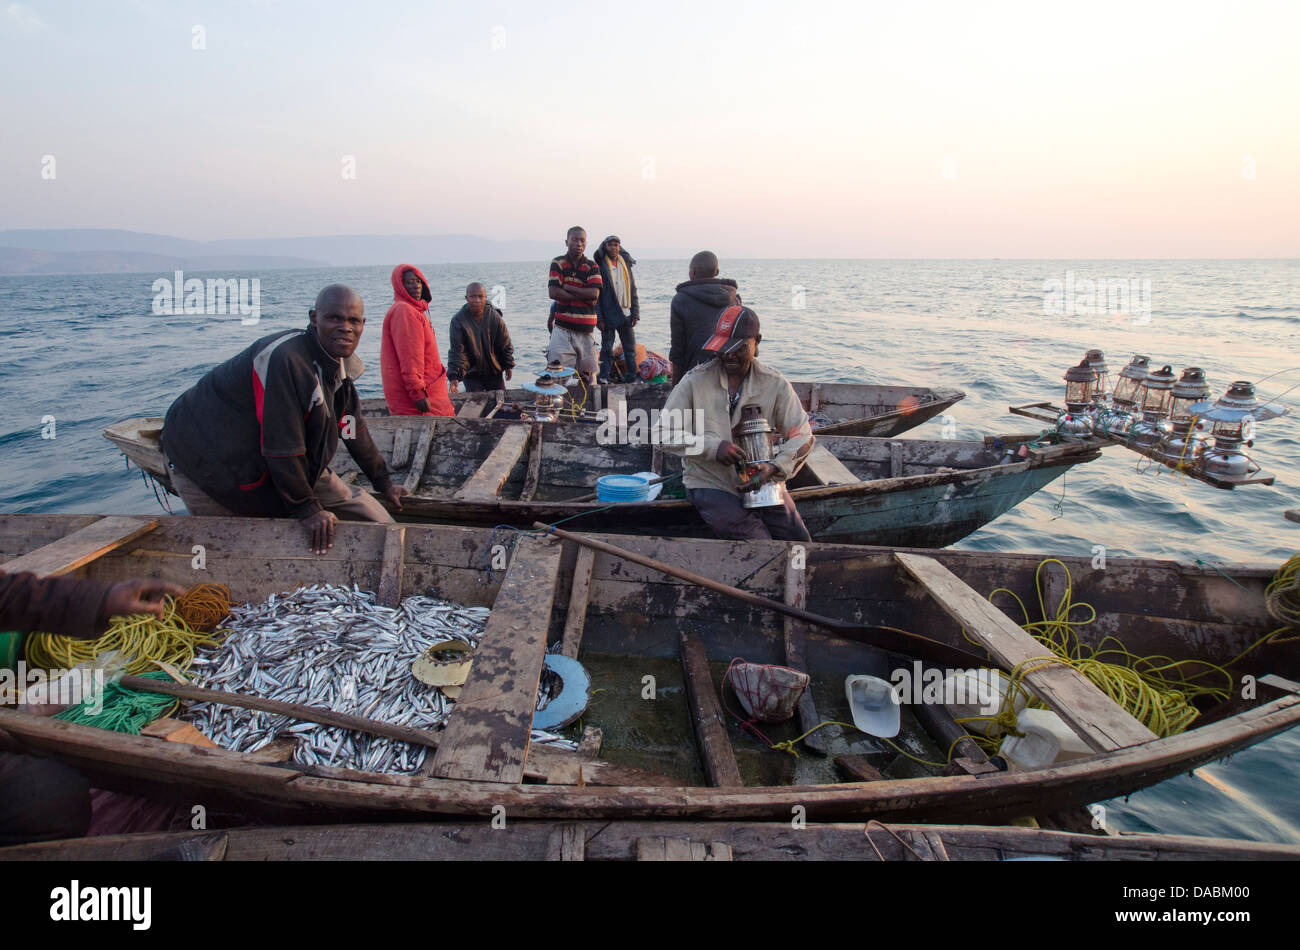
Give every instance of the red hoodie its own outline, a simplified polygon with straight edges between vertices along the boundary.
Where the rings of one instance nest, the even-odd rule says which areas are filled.
[[[381,350],[381,369],[384,393],[390,413],[394,415],[421,415],[415,404],[420,398],[427,398],[432,416],[451,416],[455,414],[448,394],[446,371],[439,355],[435,333],[426,314],[431,297],[424,276],[417,268],[402,263],[394,269],[391,277],[395,298],[384,319]],[[423,299],[416,300],[405,289],[402,280],[405,271],[413,271],[424,284]]]

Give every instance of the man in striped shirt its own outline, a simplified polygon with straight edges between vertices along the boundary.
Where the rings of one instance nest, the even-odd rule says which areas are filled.
[[[586,232],[582,227],[572,227],[566,235],[567,253],[551,261],[548,283],[549,298],[556,302],[547,326],[551,334],[547,352],[548,362],[557,361],[578,371],[589,388],[594,387],[598,365],[594,336],[597,320],[597,303],[602,285],[600,267],[585,256]]]

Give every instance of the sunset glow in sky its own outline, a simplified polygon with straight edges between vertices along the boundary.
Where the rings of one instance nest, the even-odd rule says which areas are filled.
[[[1300,253],[1300,3],[916,3],[486,3],[482,4],[225,2],[15,3],[0,0],[0,228],[119,227],[199,239],[357,233],[472,233],[499,239],[557,239],[572,222],[621,233],[631,246],[710,246],[731,257],[1289,257]],[[46,155],[57,162],[55,178],[41,177]]]

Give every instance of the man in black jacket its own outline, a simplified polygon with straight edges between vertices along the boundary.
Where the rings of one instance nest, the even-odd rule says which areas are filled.
[[[621,238],[610,234],[595,253],[593,259],[600,266],[602,279],[600,295],[597,301],[597,328],[601,331],[600,382],[633,382],[637,379],[635,327],[639,320],[639,303],[634,275],[632,269],[636,262],[621,246]],[[620,340],[625,355],[623,379],[613,380],[613,345],[616,332]]]
[[[134,579],[113,583],[66,577],[40,579],[30,571],[14,574],[0,573],[0,630],[51,632],[83,639],[94,639],[102,633],[111,616],[149,613],[162,617],[164,595],[181,596],[185,590],[177,585],[150,579]],[[0,846],[84,835],[91,822],[90,790],[86,778],[76,770],[59,762],[26,755],[0,752]]]
[[[466,392],[501,390],[505,389],[505,380],[511,379],[514,362],[511,338],[500,312],[487,301],[486,286],[475,281],[466,288],[466,305],[452,317],[447,370],[450,392],[455,393],[463,380]]]
[[[165,418],[162,440],[173,484],[192,515],[292,517],[304,522],[312,552],[322,554],[331,547],[338,517],[385,523],[393,520],[384,507],[359,488],[349,486],[328,468],[341,440],[375,488],[399,511],[406,489],[391,482],[385,462],[367,431],[352,380],[365,369],[355,353],[365,321],[362,300],[350,287],[335,284],[321,290],[306,330],[284,331],[262,338],[238,355],[213,369],[173,403]]]
[[[678,285],[670,306],[670,349],[671,379],[674,386],[693,367],[714,358],[715,354],[704,349],[714,333],[721,312],[730,306],[742,303],[735,280],[717,278],[719,267],[717,256],[708,251],[700,251],[690,261],[688,281]]]

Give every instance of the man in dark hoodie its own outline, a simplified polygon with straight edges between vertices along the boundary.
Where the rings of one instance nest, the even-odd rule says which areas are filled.
[[[400,511],[404,488],[391,482],[385,462],[365,426],[354,381],[365,367],[355,353],[365,321],[362,299],[351,288],[336,283],[323,288],[309,314],[309,328],[272,333],[212,370],[173,403],[165,418],[162,441],[174,487],[193,515],[299,518],[308,533],[310,550],[321,555],[332,545],[337,518],[383,522],[393,521],[383,506],[358,487],[348,485],[328,468],[341,440],[376,490]]]
[[[487,301],[487,291],[484,284],[476,282],[466,287],[465,304],[452,318],[447,366],[448,387],[450,392],[457,392],[459,382],[464,382],[466,392],[501,390],[505,389],[505,380],[511,379],[514,362],[511,338],[500,312]]]
[[[639,304],[635,280],[632,269],[636,262],[621,246],[620,237],[610,234],[593,256],[601,270],[602,284],[597,304],[598,328],[601,333],[599,382],[634,382],[637,378],[637,369],[632,358],[625,360],[624,378],[617,380],[612,378],[614,358],[613,349],[615,334],[621,340],[623,352],[635,356],[636,344],[634,328],[639,320]]]
[[[742,303],[735,280],[717,278],[719,267],[717,256],[708,251],[700,251],[690,261],[688,281],[678,285],[670,306],[670,349],[671,379],[674,386],[693,367],[714,358],[715,354],[705,350],[705,346],[713,336],[721,313],[725,308]]]

